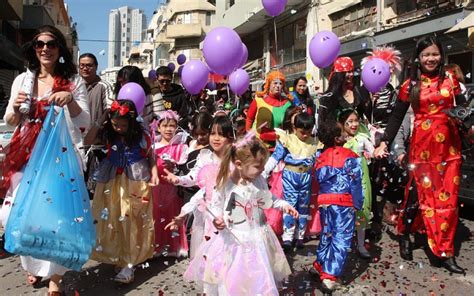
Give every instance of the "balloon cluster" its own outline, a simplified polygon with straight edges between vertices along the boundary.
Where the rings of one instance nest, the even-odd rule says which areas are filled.
[[[231,90],[238,95],[242,94],[248,89],[250,78],[248,74],[245,70],[241,69],[247,61],[248,57],[248,51],[246,46],[242,42],[238,34],[232,29],[225,27],[217,27],[210,31],[206,36],[203,43],[203,54],[206,64],[199,60],[191,60],[183,66],[181,76],[183,85],[190,94],[197,94],[208,84],[211,71],[218,74],[226,76],[229,75],[229,85]],[[180,63],[180,56],[178,56],[178,63]]]

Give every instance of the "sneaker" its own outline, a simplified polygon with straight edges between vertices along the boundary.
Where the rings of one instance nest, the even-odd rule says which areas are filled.
[[[304,240],[302,239],[298,239],[296,242],[296,248],[299,249],[303,249],[304,247]]]
[[[128,284],[134,281],[134,270],[133,268],[125,267],[115,276],[114,281],[126,284]]]
[[[358,246],[357,249],[359,257],[363,259],[369,259],[373,257],[371,255],[364,246]]]
[[[291,241],[284,241],[282,247],[283,245],[283,249],[285,253],[287,253],[291,251],[292,251],[293,248],[292,243]]]
[[[322,287],[327,290],[332,291],[335,289],[336,282],[332,280],[328,279],[323,279],[322,282]]]

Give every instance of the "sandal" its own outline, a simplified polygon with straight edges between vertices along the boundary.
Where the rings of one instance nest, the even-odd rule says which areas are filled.
[[[134,270],[133,268],[125,267],[115,276],[114,281],[119,282],[124,284],[128,284],[134,281]]]
[[[40,285],[42,281],[42,277],[38,276],[35,276],[29,273],[28,272],[26,283],[31,286],[36,287],[40,286]]]

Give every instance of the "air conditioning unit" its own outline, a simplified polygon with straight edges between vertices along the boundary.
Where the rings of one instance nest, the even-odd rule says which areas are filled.
[[[167,60],[165,59],[159,59],[158,62],[159,66],[165,66],[167,62]]]

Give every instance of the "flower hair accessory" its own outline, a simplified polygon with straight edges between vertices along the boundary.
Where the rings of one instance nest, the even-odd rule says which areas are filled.
[[[246,145],[252,140],[256,137],[256,130],[258,130],[259,130],[267,125],[267,122],[265,122],[262,124],[255,130],[253,129],[247,132],[243,138],[238,141],[234,143],[233,142],[233,147],[236,148],[240,148]]]
[[[119,111],[119,114],[122,116],[126,115],[130,110],[128,106],[124,105],[121,105],[118,101],[114,101],[111,106],[111,111],[116,112],[114,111]]]
[[[179,121],[179,117],[177,113],[175,111],[169,110],[165,110],[167,111],[162,111],[158,113],[158,122],[160,122],[165,119],[169,119],[174,120],[177,122]]]

